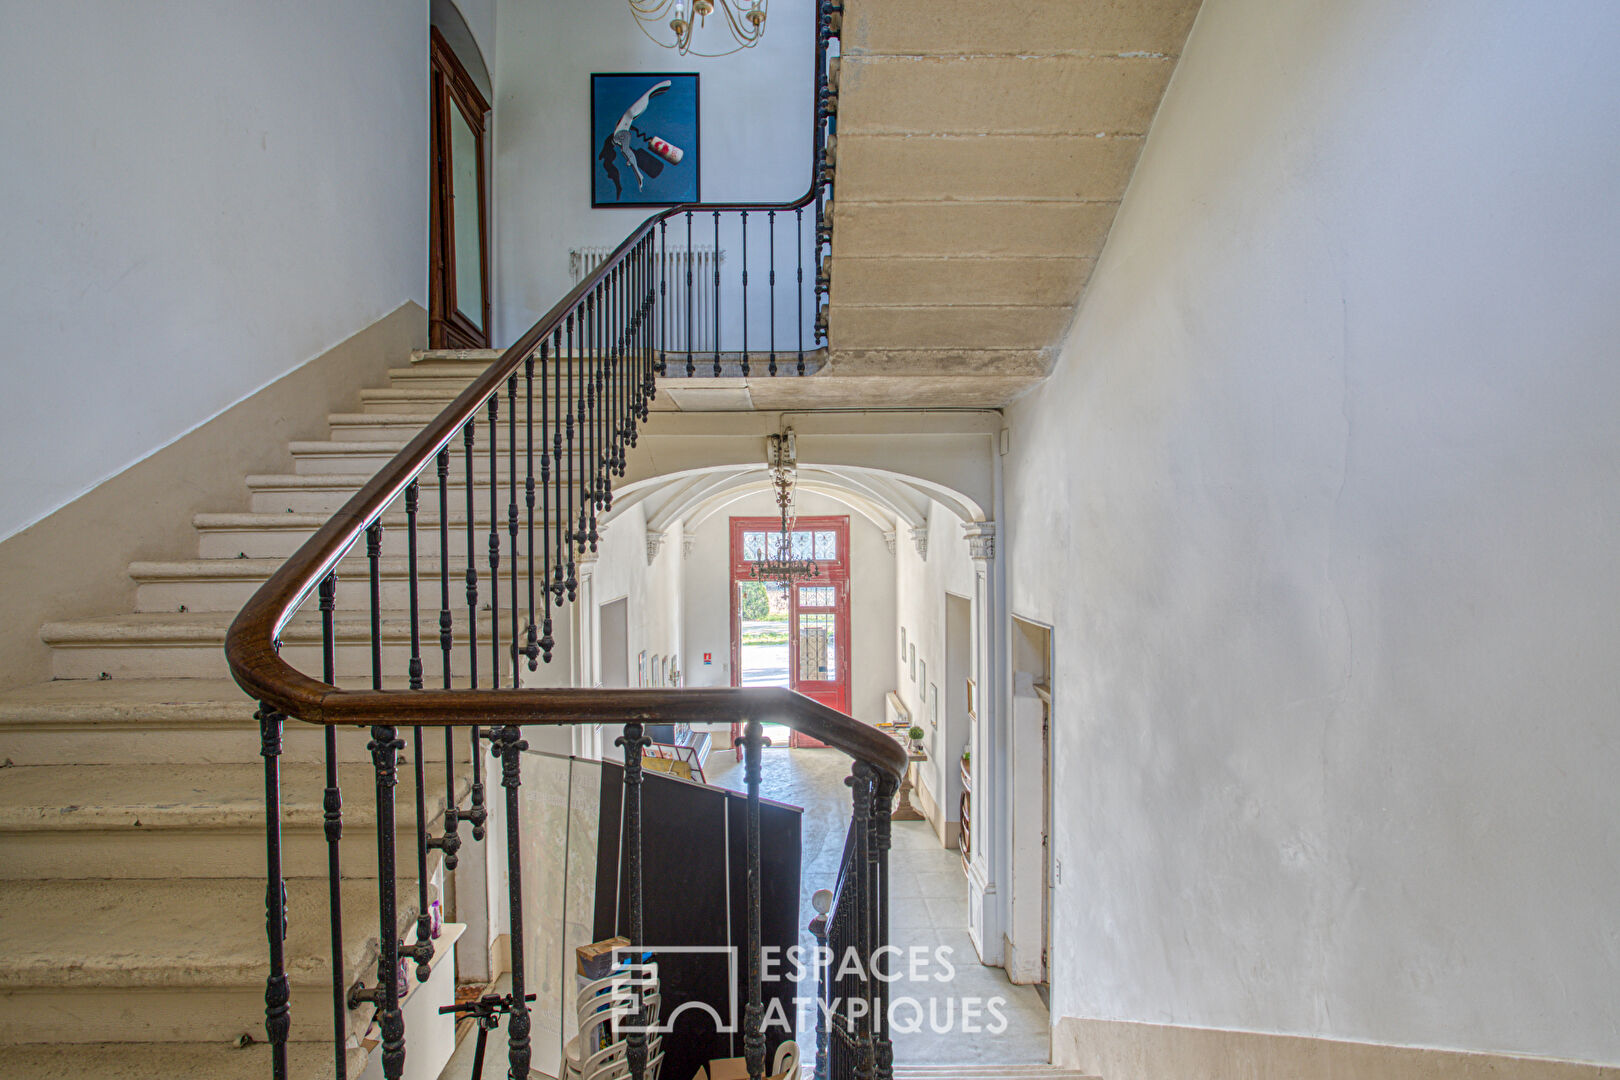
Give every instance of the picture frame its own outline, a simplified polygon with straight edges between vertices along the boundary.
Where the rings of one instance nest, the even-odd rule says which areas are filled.
[[[920,688],[924,693],[925,702],[926,704],[927,674],[927,668],[925,660],[918,660],[917,680]]]
[[[647,662],[648,654],[646,650],[641,650],[638,657],[637,684],[638,689],[647,687]]]
[[[976,700],[976,687],[975,680],[970,677],[965,679],[966,687],[966,710],[969,717],[975,720],[977,719]]]
[[[670,206],[701,201],[701,148],[699,75],[694,72],[603,72],[591,74],[590,117],[591,147],[590,172],[592,208]]]
[[[927,704],[929,712],[929,721],[932,728],[937,729],[939,724],[939,695],[937,685],[930,683]]]
[[[917,679],[917,661],[915,645],[914,643],[909,646],[909,656],[908,660],[909,676],[914,683]]]

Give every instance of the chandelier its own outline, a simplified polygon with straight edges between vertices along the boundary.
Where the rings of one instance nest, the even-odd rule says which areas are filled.
[[[724,56],[756,45],[762,37],[767,15],[768,0],[748,0],[746,7],[740,0],[734,5],[732,0],[690,0],[690,17],[686,0],[627,0],[643,34],[662,47],[676,49],[680,54],[710,57]],[[693,49],[694,19],[698,26],[706,26],[706,17],[718,9],[735,45],[722,51],[705,52]],[[667,27],[673,32],[673,40],[666,40],[662,34],[667,15]]]
[[[793,476],[792,468],[777,461],[771,465],[772,483],[780,512],[781,532],[774,542],[776,549],[774,556],[769,555],[753,564],[750,571],[753,579],[759,581],[774,581],[789,585],[797,580],[820,578],[820,568],[811,559],[794,559],[792,553],[792,517],[791,513]]]

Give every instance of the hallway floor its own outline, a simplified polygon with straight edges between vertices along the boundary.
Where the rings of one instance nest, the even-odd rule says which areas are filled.
[[[901,1005],[895,1012],[894,1044],[896,1065],[989,1063],[1004,1064],[1044,1063],[1049,1060],[1048,1012],[1033,987],[1010,984],[1002,969],[980,965],[967,931],[967,884],[957,852],[942,848],[927,822],[895,822],[892,827],[890,921],[891,942],[910,957],[912,948],[926,948],[928,961],[917,969],[920,980],[898,979],[891,985],[891,1000],[914,999],[916,1009]],[[801,902],[802,927],[814,916],[809,897],[818,889],[834,887],[849,821],[848,757],[834,750],[772,750],[764,754],[761,790],[764,797],[803,808]],[[738,790],[744,787],[743,769],[731,752],[716,750],[705,769],[709,783]],[[800,945],[810,949],[815,943],[805,930]],[[920,1031],[901,1031],[919,1018]],[[954,972],[936,961],[942,954]],[[813,1057],[813,1038],[803,1049]]]

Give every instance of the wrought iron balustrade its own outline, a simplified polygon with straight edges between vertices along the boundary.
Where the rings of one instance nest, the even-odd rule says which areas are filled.
[[[526,727],[596,724],[615,726],[624,757],[622,843],[628,869],[629,937],[642,947],[641,758],[646,723],[742,723],[748,805],[745,1057],[754,1080],[765,1075],[760,968],[760,761],[764,722],[794,727],[852,757],[853,818],[832,926],[834,943],[870,956],[887,943],[886,880],[888,805],[907,761],[892,739],[809,699],[781,689],[597,690],[525,687],[524,678],[555,659],[562,633],[559,613],[578,596],[580,558],[599,544],[600,526],[663,375],[801,376],[825,330],[821,313],[831,171],[827,143],[834,100],[828,82],[828,57],[842,10],[823,3],[816,32],[812,183],[804,197],[786,204],[698,204],[672,208],[648,218],[347,501],[252,597],[229,628],[225,651],[235,680],[258,701],[265,786],[269,968],[265,998],[274,1077],[286,1079],[293,1026],[280,757],[288,721],[325,725],[324,822],[332,968],[330,1008],[336,1076],[348,1075],[351,1020],[375,1016],[383,1076],[401,1078],[410,1043],[401,1000],[411,981],[430,979],[435,961],[428,880],[433,859],[450,871],[497,821],[504,826],[512,990],[479,1014],[480,1024],[506,1023],[510,1078],[529,1076],[532,1025],[524,976],[522,759]],[[367,728],[375,808],[376,958],[369,975],[355,980],[343,927],[345,864],[339,730]],[[703,244],[738,250],[735,313],[717,309],[733,293],[715,280],[712,348],[700,355],[678,320],[693,320],[693,289],[670,290],[682,252]],[[887,1080],[893,1062],[880,1017],[884,987],[868,973],[840,978],[839,995],[868,1001],[867,1020],[833,1040],[832,1077]],[[363,636],[339,619],[336,568],[361,543],[368,575]],[[281,653],[282,632],[311,599],[320,624],[320,677],[302,672]],[[380,572],[385,551],[406,557],[403,609]],[[625,1063],[629,1080],[648,1080],[647,1044],[631,1033]],[[406,748],[414,797],[404,812],[415,835],[401,832],[396,792]],[[405,536],[385,535],[381,519],[402,502]],[[423,526],[423,500],[437,520]]]

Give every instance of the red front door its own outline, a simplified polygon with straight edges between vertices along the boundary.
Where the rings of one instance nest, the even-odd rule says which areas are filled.
[[[792,529],[794,556],[814,560],[820,576],[796,582],[790,587],[777,582],[758,583],[751,574],[755,561],[776,551],[780,536],[779,518],[731,518],[732,612],[732,686],[784,685],[847,714],[850,704],[848,517],[800,517]],[[824,744],[794,732],[788,745],[816,748]],[[740,729],[733,728],[733,739],[740,737]]]

